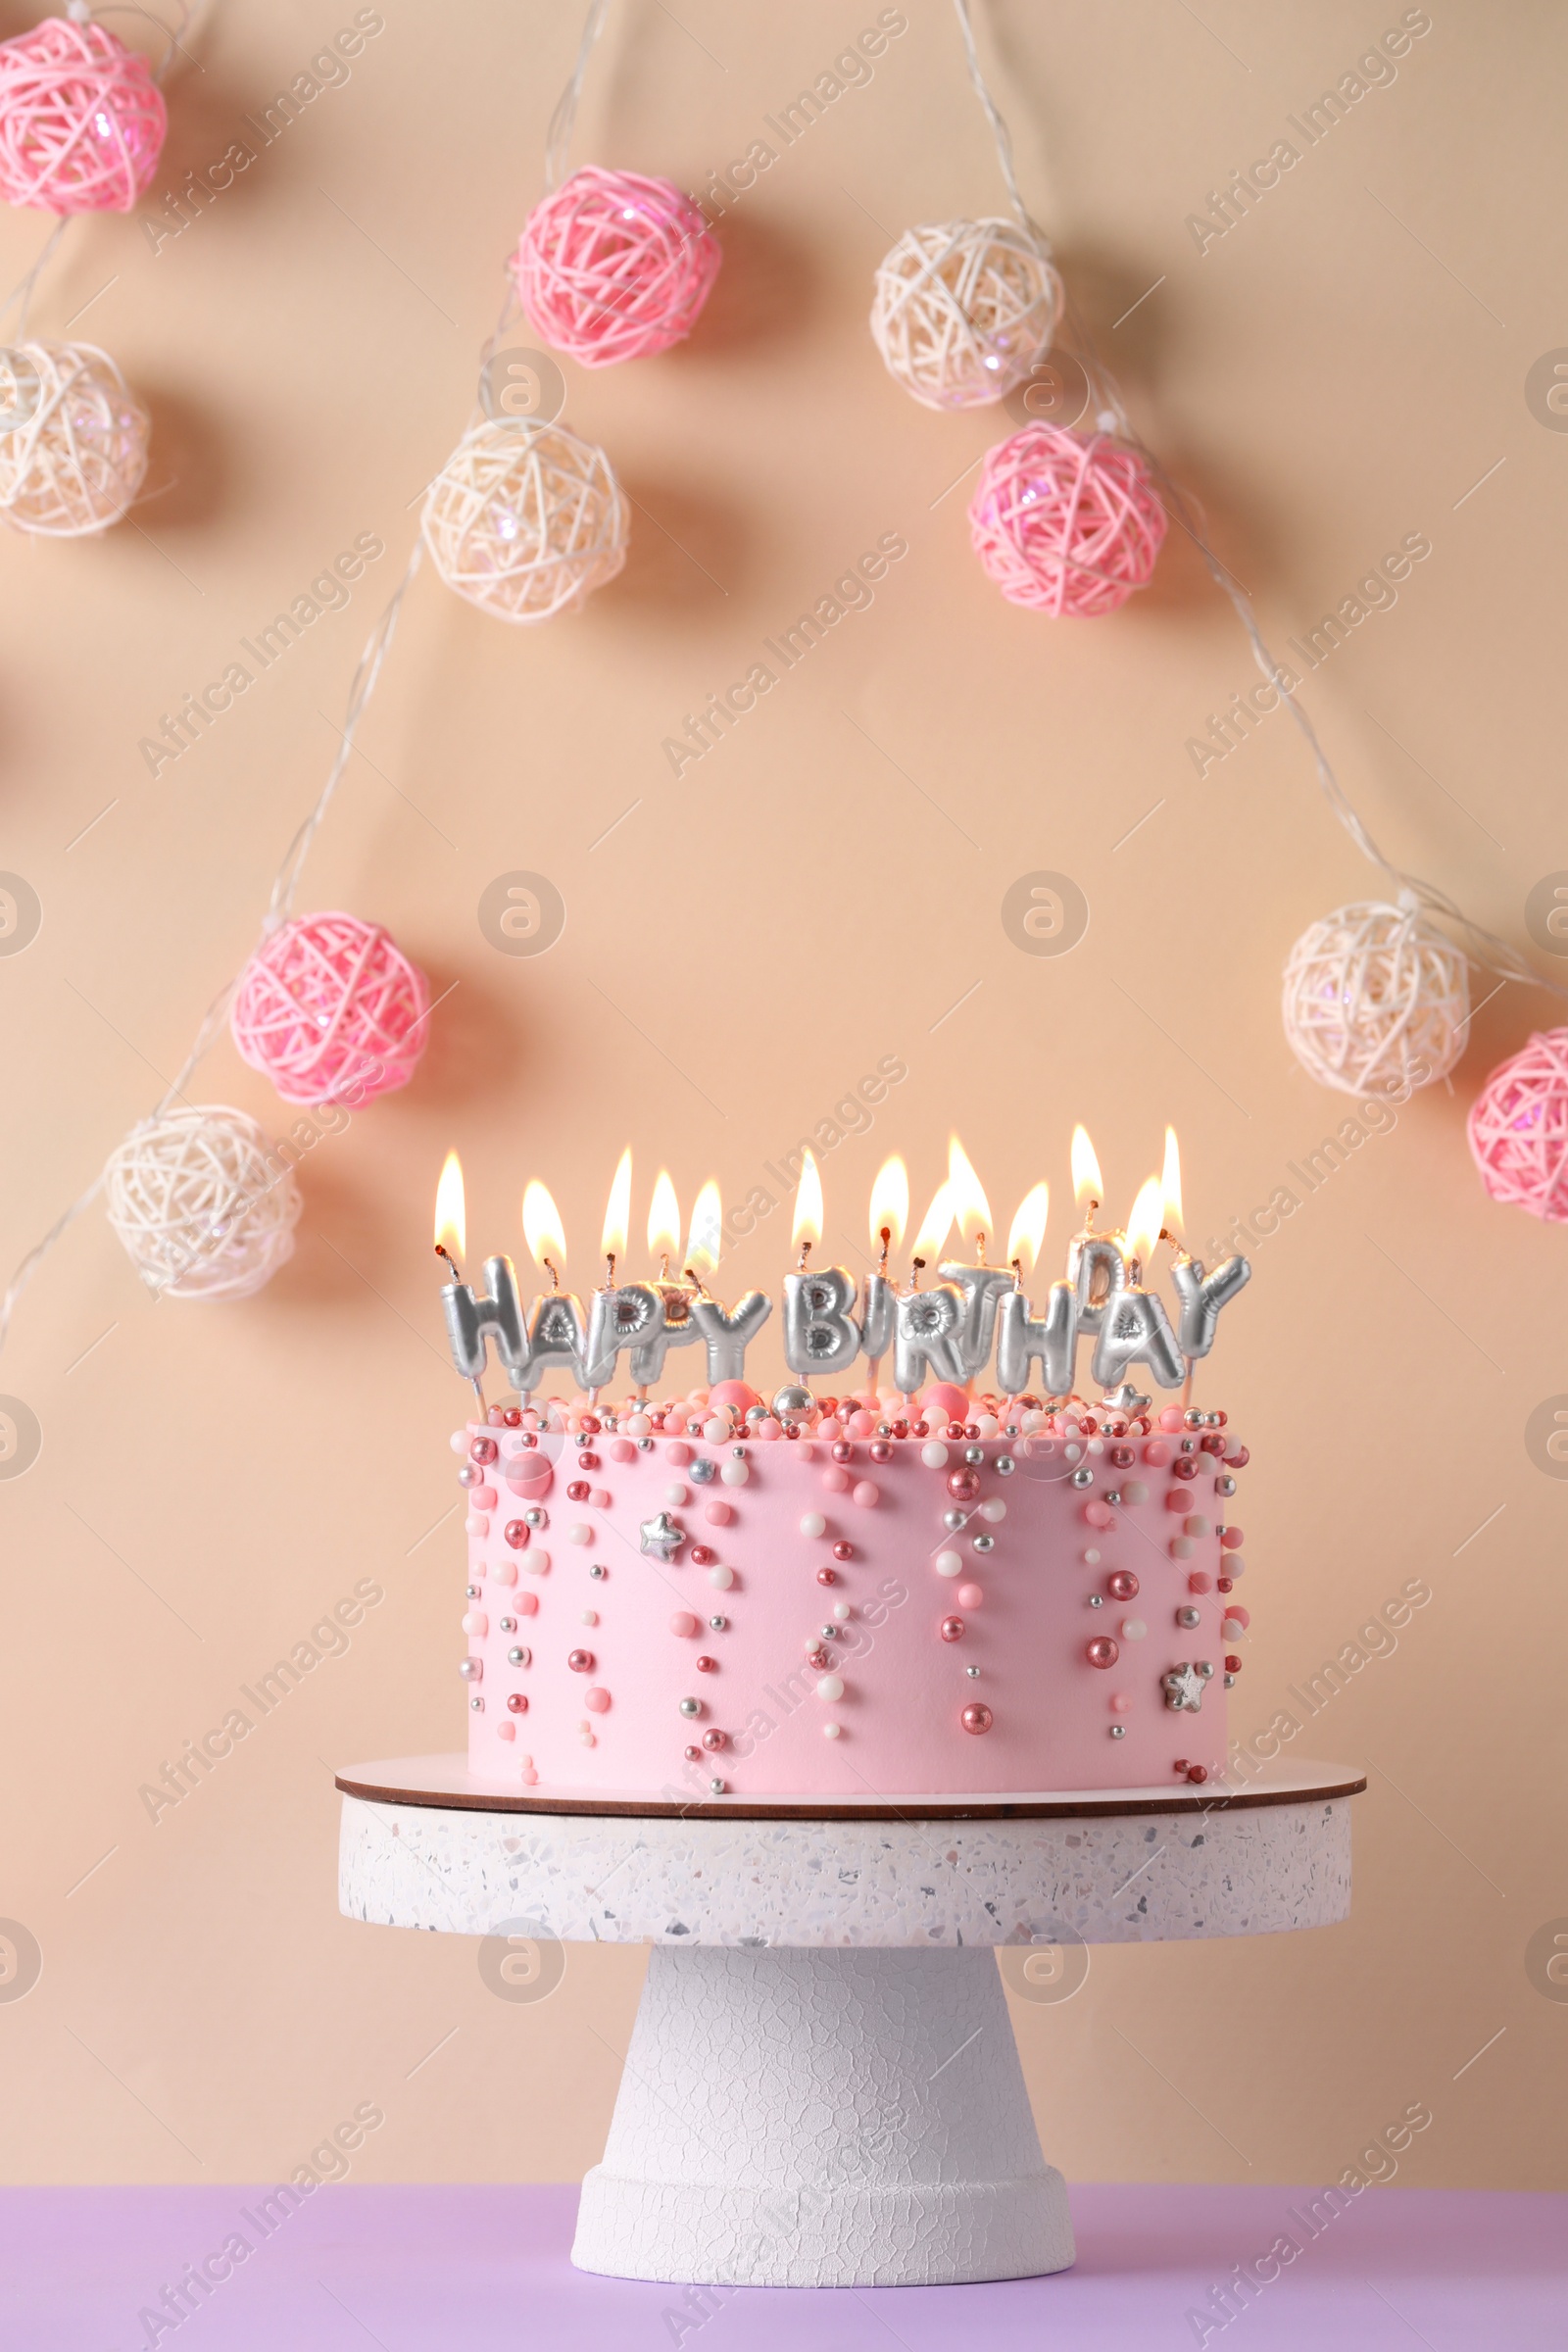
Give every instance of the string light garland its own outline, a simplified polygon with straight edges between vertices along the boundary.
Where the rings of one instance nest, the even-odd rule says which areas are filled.
[[[1166,530],[1166,515],[1146,464],[1136,451],[1109,437],[1034,421],[987,453],[968,512],[973,546],[987,574],[1008,601],[1054,616],[1093,617],[1115,611],[1152,576]]]
[[[1526,1047],[1493,1070],[1468,1116],[1468,1141],[1485,1188],[1494,1200],[1518,1206],[1545,1222],[1568,1223],[1568,1027],[1532,1035]]]
[[[129,212],[150,183],[169,128],[166,103],[149,61],[89,17],[88,9],[77,0],[66,20],[49,17],[28,31],[0,43],[0,202],[67,215],[106,211]]]
[[[1322,1084],[1350,1095],[1414,1090],[1447,1074],[1461,1056],[1470,1015],[1467,957],[1449,939],[1423,918],[1413,894],[1405,892],[1398,906],[1373,901],[1346,906],[1300,935],[1285,966],[1283,1013],[1286,1036],[1301,1065]]]
[[[229,1016],[234,1041],[243,1059],[269,1076],[284,1102],[307,1104],[346,1100],[352,1107],[408,1083],[425,1046],[430,995],[423,973],[399,950],[383,927],[336,910],[278,924],[246,964]]]
[[[662,352],[690,334],[721,267],[721,251],[696,202],[667,180],[587,165],[535,205],[524,225],[513,267],[518,300],[531,324],[549,345],[593,369]]]
[[[298,1213],[290,1174],[276,1154],[270,1156],[249,1114],[218,1106],[192,1107],[184,1091],[229,1016],[249,964],[220,988],[204,1014],[189,1053],[150,1113],[124,1138],[97,1177],[22,1258],[0,1299],[0,1346],[3,1349],[17,1305],[36,1272],[74,1222],[110,1188],[111,1218],[144,1279],[187,1298],[242,1297],[261,1287],[289,1255]],[[272,882],[261,935],[263,948],[289,924],[305,862],[352,755],[357,733],[394,638],[405,598],[421,565],[423,545],[416,542],[404,576],[369,633],[352,680],[338,745],[324,783],[292,839]],[[185,1116],[228,1127],[227,1141],[212,1130],[188,1157],[163,1135],[168,1121]],[[282,1202],[267,1206],[260,1196],[282,1188]],[[218,1175],[224,1168],[235,1189],[224,1195]],[[210,1280],[208,1258],[222,1259],[221,1269]],[[203,1191],[204,1166],[214,1189]]]
[[[59,247],[70,216],[132,209],[156,169],[169,123],[162,87],[191,12],[186,0],[172,28],[132,0],[122,3],[165,31],[166,51],[158,67],[93,20],[86,0],[71,0],[66,19],[50,18],[0,45],[0,201],[53,212],[57,224],[33,264],[0,309],[0,513],[13,526],[37,537],[95,537],[123,516],[140,491],[148,464],[149,416],[111,357],[94,345],[27,339],[28,313],[39,276]],[[14,307],[19,311],[14,341],[4,340],[4,321]]]
[[[558,420],[480,415],[427,488],[421,518],[422,537],[439,576],[463,598],[509,624],[533,625],[581,607],[591,593],[616,576],[625,564],[630,528],[629,507],[607,453]],[[558,215],[549,196],[528,220],[499,319],[481,354],[480,377],[520,308],[519,288],[535,273],[537,297],[547,311],[553,303],[561,346],[590,365],[605,365],[676,340],[684,325],[653,342],[645,338],[672,325],[673,286],[662,276],[675,250],[652,231],[651,218],[623,221],[631,243],[617,248],[597,205],[584,212],[583,246],[568,238],[565,250],[587,263],[591,244],[607,268],[606,292],[622,257],[618,318],[608,307],[597,317],[585,287],[552,275],[547,264],[576,197]],[[591,0],[572,73],[554,112],[547,137],[546,187],[564,197],[584,175],[560,186],[587,66],[608,15],[608,0]],[[718,248],[691,250],[697,275],[686,294],[692,318],[718,268]],[[667,193],[708,238],[698,208],[667,183],[604,173],[601,179]],[[646,314],[636,310],[643,265],[662,281]],[[529,234],[543,214],[536,253]]]
[[[8,402],[24,418],[0,437],[0,512],[17,528],[39,537],[77,538],[99,534],[124,515],[140,489],[148,464],[149,416],[109,355],[93,345],[30,341],[9,347],[5,357]]]
[[[991,218],[913,226],[905,232],[877,269],[870,319],[871,336],[891,376],[924,406],[951,412],[994,403],[1027,380],[1035,361],[1050,348],[1062,305],[1062,288],[1044,241],[1031,224]]]
[[[134,1130],[113,1153],[105,1171],[109,1220],[147,1286],[160,1296],[210,1300],[246,1298],[262,1288],[292,1253],[303,1200],[292,1174],[270,1151],[261,1128],[249,1114],[225,1106],[175,1106]]]
[[[535,624],[581,606],[592,591],[616,576],[626,561],[630,512],[607,454],[560,424],[497,418],[474,423],[431,483],[421,513],[421,531],[435,567],[448,586],[480,609],[511,623]]]
[[[1568,999],[1568,987],[1543,976],[1505,940],[1470,918],[1446,891],[1387,858],[1343,787],[1290,677],[1262,637],[1247,591],[1213,552],[1200,518],[1135,430],[1114,381],[1064,294],[1062,308],[1087,379],[1097,431],[1138,461],[1164,515],[1193,542],[1213,581],[1234,607],[1262,678],[1277,693],[1307,749],[1319,788],[1338,821],[1383,881],[1387,899],[1342,907],[1301,935],[1287,961],[1283,1011],[1287,1039],[1304,1068],[1322,1083],[1351,1093],[1380,1078],[1413,1090],[1447,1076],[1461,1056],[1470,1026],[1468,965],[1475,964],[1507,981]],[[1568,1124],[1562,1066],[1563,1030],[1540,1036],[1493,1076],[1471,1115],[1470,1140],[1490,1192],[1555,1220],[1562,1197],[1561,1142]],[[1004,510],[1004,522],[985,501],[986,481],[1009,445],[989,452],[970,512],[971,528],[986,566],[1014,600],[1053,610],[1050,591],[1039,605],[1015,537],[1019,517]],[[966,0],[954,0],[973,85],[994,133],[999,161],[1020,222],[1028,220],[1013,171],[1009,135],[981,72]],[[1499,1126],[1498,1083],[1518,1065],[1518,1101]],[[1023,504],[1010,467],[1004,475],[1014,507]],[[1066,427],[1025,427],[1062,435]]]

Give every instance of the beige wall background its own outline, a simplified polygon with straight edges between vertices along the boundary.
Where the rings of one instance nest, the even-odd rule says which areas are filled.
[[[1196,1236],[1251,1210],[1345,1115],[1294,1066],[1278,1026],[1278,968],[1304,924],[1372,886],[1279,716],[1199,780],[1186,744],[1252,674],[1237,622],[1183,546],[1119,617],[1055,626],[1003,604],[969,556],[960,476],[1009,420],[924,413],[886,379],[864,328],[874,263],[908,222],[999,208],[998,173],[947,7],[905,0],[909,28],[734,208],[717,293],[691,343],[657,362],[569,380],[568,419],[608,447],[638,506],[630,566],[580,617],[512,632],[421,578],[301,901],[379,917],[450,994],[416,1081],[307,1154],[299,1252],[262,1298],[234,1307],[151,1301],[96,1210],[74,1227],[26,1295],[0,1374],[43,1425],[36,1466],[1,1487],[0,1729],[6,1797],[0,1909],[38,1938],[42,1979],[0,2012],[1,2165],[14,2180],[254,2180],[283,2176],[362,2100],[383,2108],[355,2178],[568,2179],[599,2154],[644,1965],[635,1950],[571,1949],[560,1991],[536,2008],[492,1998],[469,1941],[351,1926],[335,1912],[335,1765],[460,1742],[459,1549],[446,1441],[462,1398],[440,1344],[428,1209],[444,1149],[465,1153],[472,1252],[521,1249],[517,1202],[530,1173],[555,1189],[582,1281],[620,1146],[692,1195],[710,1172],[737,1200],[884,1054],[908,1064],[872,1125],[824,1156],[830,1227],[858,1244],[873,1169],[896,1147],[928,1196],[956,1124],[1003,1215],[1044,1174],[1063,1246],[1070,1125],[1086,1119],[1122,1203],[1179,1125]],[[380,0],[386,28],[196,223],[154,249],[141,218],[79,225],[43,287],[34,326],[102,341],[157,411],[150,498],[101,545],[0,544],[4,858],[42,899],[38,938],[0,966],[6,1123],[3,1258],[15,1261],[162,1091],[212,994],[250,949],[273,867],[324,773],[356,654],[412,545],[418,492],[458,436],[579,24],[576,9]],[[1568,2020],[1526,1969],[1531,1936],[1568,1909],[1562,1850],[1565,1485],[1526,1453],[1527,1417],[1567,1384],[1562,1236],[1486,1202],[1463,1146],[1468,1099],[1553,1002],[1510,985],[1486,1003],[1455,1085],[1417,1098],[1259,1248],[1208,1382],[1254,1448],[1245,1495],[1254,1628],[1234,1728],[1252,1735],[1411,1578],[1432,1597],[1302,1733],[1296,1750],[1365,1764],[1350,1923],[1302,1937],[1100,1951],[1077,1997],[1015,2016],[1047,2150],[1075,2178],[1317,2181],[1337,2175],[1413,2101],[1434,2118],[1397,2164],[1400,2182],[1561,2186],[1568,2144],[1552,2081]],[[1026,184],[1148,436],[1195,497],[1282,647],[1413,532],[1433,551],[1305,689],[1327,746],[1381,840],[1522,945],[1529,889],[1567,861],[1557,714],[1567,443],[1526,405],[1527,370],[1567,338],[1558,14],[1432,0],[1430,32],[1240,225],[1200,253],[1185,220],[1402,17],[1399,0],[999,5],[980,27]],[[877,17],[876,5],[625,1],[591,71],[575,155],[703,181]],[[155,198],[207,165],[354,13],[347,0],[226,0],[196,35]],[[661,741],[885,531],[910,553],[729,739],[674,781]],[[152,779],[137,742],[363,531],[388,553],[205,738]],[[151,1820],[138,1790],[366,1576],[385,1591],[352,1638],[177,1806]],[[1082,945],[1057,959],[1020,955],[1000,920],[1007,886],[1037,867],[1073,875],[1093,910]],[[504,957],[477,927],[480,893],[514,867],[549,874],[568,913],[550,954]],[[289,1114],[223,1041],[194,1089],[285,1132]],[[776,1282],[787,1259],[783,1211],[732,1255],[732,1288]],[[0,220],[5,284],[22,274],[47,224]]]

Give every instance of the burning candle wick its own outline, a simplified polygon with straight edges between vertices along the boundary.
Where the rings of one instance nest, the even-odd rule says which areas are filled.
[[[811,1242],[808,1238],[802,1241],[800,1246],[797,1266],[797,1272],[802,1273],[806,1272],[808,1259],[812,1246]]]
[[[461,1272],[456,1260],[444,1245],[438,1242],[435,1246],[435,1254],[444,1261],[450,1270],[453,1282],[460,1285],[462,1281]]]
[[[551,1277],[553,1294],[559,1295],[561,1287],[559,1272],[549,1256],[545,1256],[540,1260]]]

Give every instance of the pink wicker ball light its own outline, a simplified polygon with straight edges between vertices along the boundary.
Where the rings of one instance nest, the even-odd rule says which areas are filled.
[[[0,44],[0,201],[63,215],[101,211],[129,212],[150,183],[167,132],[167,109],[147,60],[98,24],[48,18],[26,32]]]
[[[251,958],[242,975],[230,1017],[234,1041],[244,1060],[268,1075],[284,1101],[306,1104],[341,1099],[353,1107],[408,1082],[425,1045],[429,1000],[425,976],[399,950],[383,928],[335,910],[297,918],[280,925]]]
[[[972,542],[986,572],[1008,601],[1056,616],[1091,617],[1113,612],[1151,578],[1165,532],[1166,516],[1143,460],[1134,450],[1102,433],[1087,434],[1036,420],[987,453],[969,509]]]
[[[589,166],[579,170],[529,213],[513,265],[518,296],[534,328],[549,344],[591,368],[662,352],[689,334],[716,278],[722,254],[696,203],[667,180]]]
[[[1524,1049],[1494,1070],[1468,1115],[1469,1145],[1487,1192],[1495,1201],[1518,1206],[1547,1222],[1568,1222],[1568,1027],[1533,1035]]]

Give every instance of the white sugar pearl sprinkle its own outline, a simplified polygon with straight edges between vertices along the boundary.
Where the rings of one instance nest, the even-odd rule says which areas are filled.
[[[720,1564],[708,1570],[708,1580],[710,1586],[720,1590],[728,1590],[734,1583],[734,1571],[727,1566]]]
[[[1000,1498],[989,1498],[980,1504],[980,1516],[989,1523],[1000,1523],[1006,1515],[1006,1502]]]
[[[961,1555],[954,1550],[946,1549],[936,1554],[934,1562],[936,1571],[941,1577],[952,1578],[961,1573],[963,1566]]]
[[[801,1534],[808,1538],[818,1538],[825,1534],[826,1526],[825,1518],[818,1512],[808,1512],[804,1514],[799,1523]]]
[[[723,1463],[719,1475],[723,1484],[734,1486],[742,1486],[748,1483],[750,1474],[747,1462],[742,1459],[731,1458]]]
[[[950,1458],[949,1449],[945,1445],[936,1440],[923,1445],[921,1451],[921,1458],[924,1465],[934,1470],[945,1468]]]
[[[835,1740],[841,1736],[842,1726],[836,1721],[828,1721],[821,1726],[824,1738]]]
[[[843,1698],[845,1687],[841,1677],[830,1674],[820,1676],[815,1687],[817,1696],[824,1701],[833,1702]]]

